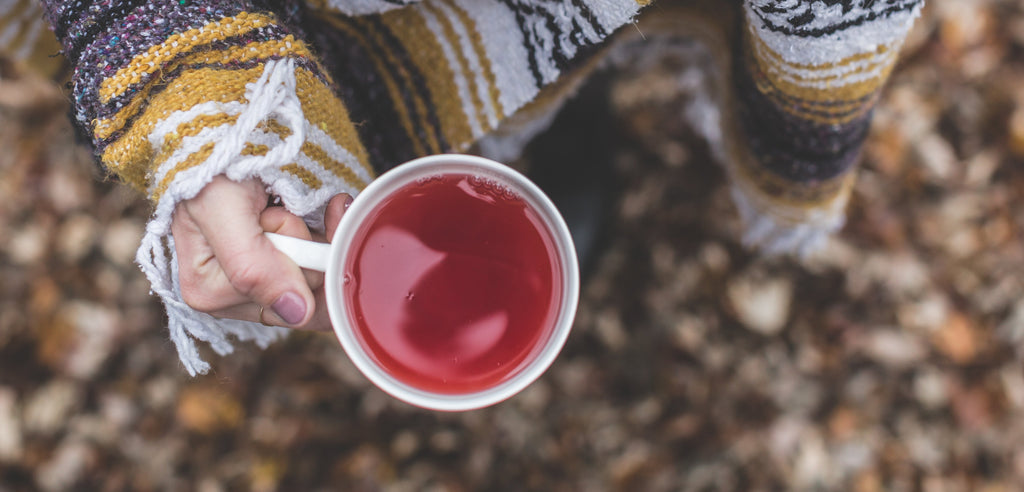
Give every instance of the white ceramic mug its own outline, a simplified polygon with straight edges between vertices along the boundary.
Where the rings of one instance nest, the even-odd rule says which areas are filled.
[[[343,216],[329,245],[271,233],[266,233],[276,247],[304,268],[325,272],[325,291],[330,318],[335,332],[344,350],[359,370],[375,385],[400,400],[425,408],[444,411],[463,411],[485,407],[502,401],[516,394],[538,378],[552,363],[565,343],[572,326],[579,298],[579,267],[570,233],[560,214],[547,196],[530,180],[510,167],[482,157],[453,154],[443,154],[420,158],[401,165],[385,173],[373,181],[355,199]],[[384,200],[407,185],[420,179],[444,174],[464,174],[497,181],[509,187],[541,218],[555,246],[561,274],[561,302],[554,325],[532,358],[517,372],[496,385],[473,393],[459,394],[435,393],[412,386],[397,379],[386,371],[369,355],[357,336],[350,320],[350,307],[346,303],[342,287],[344,270],[351,245],[364,220],[373,213]]]

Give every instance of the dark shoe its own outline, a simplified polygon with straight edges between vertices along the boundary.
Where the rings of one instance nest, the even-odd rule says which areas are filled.
[[[585,85],[578,95],[567,102],[549,129],[537,137],[527,146],[524,157],[528,164],[527,174],[552,200],[565,219],[575,244],[581,272],[581,278],[586,279],[602,249],[611,221],[611,213],[619,190],[615,184],[612,162],[612,143],[616,134],[612,131],[613,120],[608,106],[607,85],[600,76]]]

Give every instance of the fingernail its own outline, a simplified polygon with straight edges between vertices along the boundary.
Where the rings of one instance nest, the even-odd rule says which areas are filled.
[[[283,320],[287,323],[292,325],[297,324],[304,319],[306,312],[306,307],[305,302],[301,296],[292,292],[286,292],[272,304],[271,309]]]
[[[344,209],[346,210],[351,206],[354,201],[354,197],[350,195],[348,195],[344,203]]]

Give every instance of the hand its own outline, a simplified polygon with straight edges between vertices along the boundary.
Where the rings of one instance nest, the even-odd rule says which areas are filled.
[[[177,204],[171,226],[178,262],[178,272],[183,300],[192,308],[219,318],[229,318],[299,329],[326,331],[331,329],[324,298],[322,273],[303,270],[271,244],[262,233],[266,231],[312,240],[314,236],[300,217],[291,214],[282,207],[267,207],[268,196],[261,181],[253,180],[238,183],[218,176],[194,198]],[[331,237],[352,197],[342,194],[331,199],[325,212],[326,234]]]

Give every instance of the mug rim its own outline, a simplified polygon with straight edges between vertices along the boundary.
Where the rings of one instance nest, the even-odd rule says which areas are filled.
[[[568,338],[577,310],[580,286],[578,261],[570,232],[561,215],[546,194],[529,179],[511,167],[483,157],[461,154],[437,154],[408,161],[380,175],[356,196],[341,220],[331,240],[331,253],[326,270],[325,289],[329,314],[335,334],[347,355],[360,372],[376,386],[397,399],[424,408],[442,411],[464,411],[486,407],[507,399],[521,391],[542,375],[554,361]],[[343,281],[341,274],[352,248],[342,247],[349,245],[366,217],[390,194],[418,179],[439,173],[461,173],[496,178],[512,186],[543,220],[557,250],[562,280],[562,298],[553,328],[539,352],[512,376],[496,385],[476,392],[451,394],[429,392],[405,383],[391,375],[372,359],[356,336],[341,289]],[[433,170],[440,165],[445,169]]]

